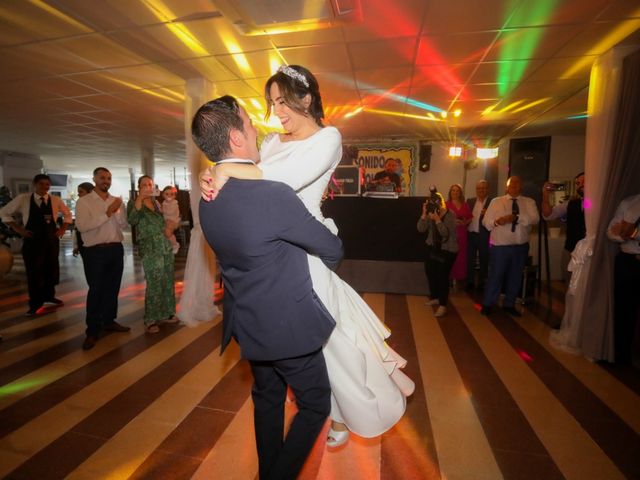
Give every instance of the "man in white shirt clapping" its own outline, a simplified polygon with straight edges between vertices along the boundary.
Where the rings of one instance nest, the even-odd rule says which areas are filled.
[[[93,171],[94,190],[78,200],[76,207],[76,226],[82,235],[84,250],[83,258],[86,276],[89,287],[86,304],[86,336],[83,346],[84,351],[93,348],[102,329],[109,331],[128,332],[130,328],[116,322],[118,305],[118,297],[123,271],[124,257],[122,228],[126,226],[127,222],[121,198],[111,196],[108,191],[111,185],[111,173],[105,167],[98,167]]]

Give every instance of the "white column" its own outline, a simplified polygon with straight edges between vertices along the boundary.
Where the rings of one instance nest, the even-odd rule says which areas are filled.
[[[185,87],[185,139],[187,163],[191,176],[190,202],[194,225],[191,234],[183,285],[183,290],[179,305],[179,317],[182,322],[190,326],[196,326],[199,322],[212,321],[220,311],[213,305],[216,271],[216,262],[215,255],[204,238],[200,226],[198,208],[200,197],[200,193],[198,177],[199,173],[208,163],[206,158],[195,145],[191,136],[191,124],[193,116],[200,106],[214,98],[214,87],[212,83],[202,78],[187,80]]]
[[[153,178],[155,174],[154,153],[154,149],[153,142],[148,140],[141,140],[141,170],[143,175],[147,175]]]

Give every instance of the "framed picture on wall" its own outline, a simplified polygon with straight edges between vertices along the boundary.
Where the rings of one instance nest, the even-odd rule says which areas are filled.
[[[27,179],[13,179],[12,184],[12,193],[13,197],[23,193],[28,193],[31,189],[31,180]]]

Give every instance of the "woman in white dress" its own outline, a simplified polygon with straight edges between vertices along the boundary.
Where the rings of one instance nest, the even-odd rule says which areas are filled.
[[[407,396],[413,394],[414,383],[400,370],[407,362],[384,342],[391,334],[359,295],[316,257],[309,255],[309,266],[314,289],[336,321],[336,326],[323,351],[327,365],[332,391],[331,425],[326,445],[336,447],[346,442],[349,430],[363,437],[378,436],[394,426],[404,413]],[[333,127],[326,127],[321,123],[324,116],[317,80],[306,68],[294,65],[281,67],[266,83],[265,92],[267,103],[279,119],[286,133],[268,135],[260,146],[261,161],[258,167],[239,164],[223,164],[211,167],[201,176],[203,197],[212,200],[229,177],[248,179],[263,179],[284,182],[294,189],[311,214],[337,235],[337,228],[332,220],[324,218],[320,208],[323,195],[333,172],[341,158],[342,140],[339,131]]]

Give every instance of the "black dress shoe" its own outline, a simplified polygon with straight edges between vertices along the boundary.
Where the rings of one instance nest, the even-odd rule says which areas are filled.
[[[124,332],[128,332],[132,329],[130,327],[126,326],[120,324],[115,321],[113,321],[103,327],[105,331]]]
[[[482,306],[481,311],[480,310],[481,315],[488,316],[491,314],[491,306]]]
[[[50,298],[52,299],[45,300],[44,303],[45,304],[60,306],[64,305],[64,303],[61,299],[55,298]]]
[[[514,307],[503,307],[503,310],[509,314],[514,317],[520,317],[523,315]]]
[[[85,339],[83,343],[82,348],[84,350],[88,350],[92,349],[95,345],[97,341],[97,337],[88,335]]]

